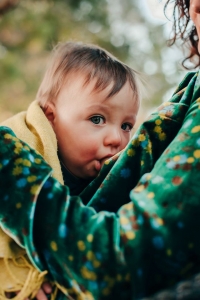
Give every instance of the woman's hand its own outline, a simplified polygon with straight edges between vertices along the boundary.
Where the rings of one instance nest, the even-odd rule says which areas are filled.
[[[48,282],[44,282],[41,287],[38,291],[34,299],[39,300],[48,300],[48,296],[46,296],[52,293],[52,287],[50,283]],[[6,293],[6,297],[9,299],[11,299],[21,292],[19,290],[18,292]],[[26,300],[30,300],[30,298],[25,298],[27,299],[23,299]]]
[[[51,294],[52,292],[52,287],[50,283],[48,282],[44,282],[41,287],[37,293],[35,297],[35,299],[40,300],[48,300],[47,295]]]

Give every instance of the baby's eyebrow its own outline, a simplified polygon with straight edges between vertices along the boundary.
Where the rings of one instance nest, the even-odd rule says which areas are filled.
[[[112,109],[111,108],[106,106],[107,105],[105,105],[94,104],[89,106],[88,105],[87,110],[92,111],[103,111],[108,112]]]

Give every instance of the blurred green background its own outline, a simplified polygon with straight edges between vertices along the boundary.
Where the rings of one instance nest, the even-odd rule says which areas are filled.
[[[166,42],[169,35],[169,21],[156,21],[151,17],[145,0],[39,0],[0,0],[0,116],[0,121],[20,111],[25,110],[30,102],[34,100],[39,85],[42,78],[51,49],[59,41],[71,40],[97,44],[105,48],[135,69],[145,74],[146,85],[147,91],[143,98],[138,125],[152,109],[163,101],[167,100],[185,72],[181,66],[182,53],[175,48],[169,49]]]

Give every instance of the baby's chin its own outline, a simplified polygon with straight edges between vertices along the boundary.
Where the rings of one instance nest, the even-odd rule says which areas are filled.
[[[95,179],[98,175],[102,167],[101,162],[97,160],[96,159],[94,163],[91,168],[90,166],[90,169],[86,170],[86,171],[83,177],[82,178],[86,180],[90,180]]]
[[[81,173],[75,175],[74,173],[74,175],[79,178],[86,180],[91,180],[97,177],[101,169],[101,165],[100,162],[96,161],[94,162],[96,163],[94,163],[88,168],[84,170],[83,169]]]
[[[91,180],[97,177],[101,170],[104,164],[104,163],[108,158],[101,160],[96,160],[92,162],[92,163],[85,172],[82,173],[86,173],[80,178],[87,180]]]

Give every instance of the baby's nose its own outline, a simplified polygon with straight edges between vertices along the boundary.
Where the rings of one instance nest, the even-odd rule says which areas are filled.
[[[115,128],[111,129],[113,130],[110,130],[106,137],[104,141],[104,144],[107,146],[116,147],[116,148],[120,147],[120,146],[122,142],[122,138],[119,130]]]

